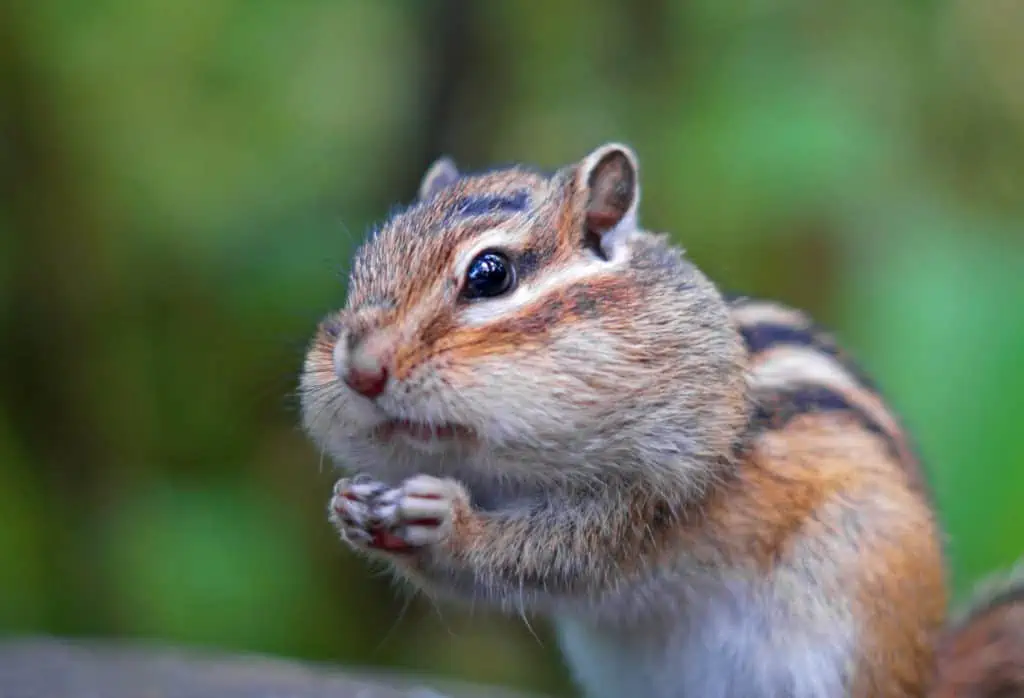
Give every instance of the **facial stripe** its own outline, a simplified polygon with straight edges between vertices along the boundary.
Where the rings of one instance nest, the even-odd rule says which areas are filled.
[[[529,202],[529,195],[527,191],[520,191],[510,195],[490,195],[468,196],[457,200],[453,208],[455,215],[462,217],[477,216],[503,212],[519,212],[525,210]]]
[[[514,231],[503,228],[493,228],[479,233],[467,241],[457,253],[453,269],[453,274],[460,279],[464,276],[470,263],[481,253],[489,249],[496,249],[509,253],[521,250],[529,240],[528,231],[518,230]]]
[[[624,263],[624,259],[611,263],[595,259],[587,259],[571,263],[559,269],[550,271],[532,283],[521,283],[507,296],[482,300],[467,307],[461,314],[462,323],[468,326],[478,326],[511,316],[530,305],[537,302],[546,295],[580,282],[612,271]]]
[[[550,346],[550,333],[574,336],[573,327],[577,323],[604,317],[608,311],[602,306],[626,307],[637,302],[637,290],[634,285],[618,276],[610,275],[602,277],[592,277],[586,281],[549,292],[538,298],[534,304],[517,312],[480,326],[466,326],[464,322],[448,325],[445,332],[432,334],[433,344],[422,343],[418,349],[403,357],[408,373],[430,357],[458,356],[457,364],[470,365],[476,358],[534,351],[536,346]],[[607,345],[611,346],[615,342],[609,338]],[[440,316],[437,322],[445,322]]]

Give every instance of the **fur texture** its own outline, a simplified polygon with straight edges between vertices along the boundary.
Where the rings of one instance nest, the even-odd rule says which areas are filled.
[[[363,477],[339,482],[330,517],[355,549],[390,560],[397,572],[433,594],[488,602],[511,612],[539,611],[554,620],[570,666],[587,696],[602,697],[923,696],[934,672],[934,645],[944,621],[946,594],[937,529],[919,465],[887,403],[829,337],[798,311],[765,301],[727,298],[665,238],[638,227],[639,169],[634,152],[610,143],[549,177],[521,166],[468,176],[443,158],[425,176],[417,202],[389,219],[356,254],[346,307],[325,319],[310,347],[301,381],[304,426],[326,452]],[[516,274],[509,291],[487,298],[467,298],[465,276],[477,257],[488,250],[503,253]],[[345,387],[345,376],[355,368],[388,376],[383,391],[368,398]]]

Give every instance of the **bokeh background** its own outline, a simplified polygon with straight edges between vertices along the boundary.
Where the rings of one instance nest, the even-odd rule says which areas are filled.
[[[343,550],[324,519],[333,474],[298,430],[294,390],[304,346],[319,316],[343,301],[348,253],[370,224],[412,197],[422,171],[443,152],[470,169],[519,159],[550,168],[574,160],[605,140],[629,141],[641,155],[645,224],[672,232],[709,274],[731,290],[769,295],[809,308],[834,329],[879,380],[917,435],[945,521],[957,593],[1024,553],[1024,315],[1024,3],[1014,0],[812,2],[803,0],[637,0],[348,2],[344,0],[7,0],[0,13],[0,631],[137,638],[479,679],[565,694],[568,684],[547,628],[414,599]]]

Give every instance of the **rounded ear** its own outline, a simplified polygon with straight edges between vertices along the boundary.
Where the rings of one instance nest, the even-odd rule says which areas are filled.
[[[449,156],[442,156],[433,163],[422,178],[418,193],[418,201],[425,201],[433,197],[437,192],[458,180],[460,176],[454,161]]]
[[[578,170],[578,185],[586,191],[586,205],[584,219],[586,242],[607,259],[611,257],[637,227],[637,209],[640,196],[638,176],[639,172],[638,160],[634,152],[627,146],[616,143],[610,143],[597,148],[583,160]]]

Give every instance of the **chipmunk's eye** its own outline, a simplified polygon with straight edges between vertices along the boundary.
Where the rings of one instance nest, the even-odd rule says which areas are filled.
[[[463,293],[468,299],[493,297],[506,293],[512,288],[514,281],[514,269],[508,258],[499,252],[493,251],[485,251],[478,255],[470,264],[467,270],[465,285]]]

